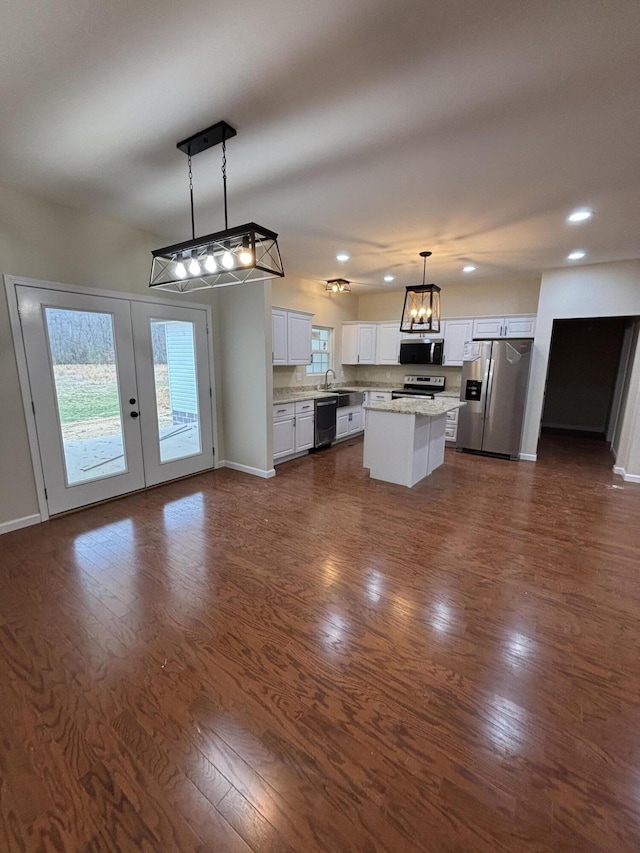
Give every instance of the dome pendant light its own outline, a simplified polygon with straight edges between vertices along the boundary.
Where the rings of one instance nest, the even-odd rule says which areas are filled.
[[[149,286],[179,292],[188,292],[200,289],[238,284],[285,276],[277,240],[278,234],[252,222],[229,228],[228,222],[226,159],[226,141],[237,135],[235,129],[222,121],[178,143],[177,147],[188,156],[192,239],[152,251],[152,262]],[[193,193],[192,156],[222,143],[222,168],[225,229],[196,239]]]
[[[434,284],[425,284],[426,276],[426,259],[433,254],[429,251],[424,251],[419,253],[423,260],[423,278],[422,285],[407,287],[400,325],[400,330],[405,333],[423,334],[428,333],[439,333],[441,329],[440,318],[440,288]]]

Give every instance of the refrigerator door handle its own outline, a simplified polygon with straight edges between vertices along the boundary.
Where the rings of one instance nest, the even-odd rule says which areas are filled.
[[[488,378],[486,390],[486,404],[484,408],[484,420],[488,419],[490,416],[491,396],[492,396],[494,372],[494,358],[490,358],[489,361]]]

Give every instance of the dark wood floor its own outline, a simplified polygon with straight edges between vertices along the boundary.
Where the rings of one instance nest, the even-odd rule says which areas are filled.
[[[445,466],[413,490],[369,480],[362,468],[360,440],[284,465],[270,482],[226,470],[173,484],[0,538],[0,851],[324,851],[580,852],[640,851],[640,488],[613,477],[605,447],[596,442],[545,438],[537,465],[447,453]]]

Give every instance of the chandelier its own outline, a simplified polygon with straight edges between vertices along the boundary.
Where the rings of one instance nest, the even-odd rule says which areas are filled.
[[[221,121],[177,144],[177,148],[187,155],[189,180],[192,239],[151,251],[152,259],[149,287],[181,292],[246,283],[285,276],[276,233],[253,222],[229,228],[228,221],[226,155],[226,141],[237,135],[236,129]],[[195,227],[192,164],[192,156],[222,143],[222,171],[224,206],[224,230],[196,238]]]
[[[327,280],[325,287],[326,291],[335,293],[342,292],[351,292],[351,283],[347,280],[340,278],[335,279]]]
[[[400,326],[400,330],[405,333],[414,333],[419,334],[440,332],[440,288],[434,284],[425,284],[426,274],[426,258],[431,256],[431,251],[424,251],[419,253],[423,260],[423,280],[421,285],[406,288],[406,292]]]

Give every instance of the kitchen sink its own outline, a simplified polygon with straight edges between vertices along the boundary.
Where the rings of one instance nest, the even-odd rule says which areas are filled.
[[[338,395],[338,407],[342,407],[359,405],[363,404],[364,396],[363,392],[337,388],[339,389],[330,389],[330,393]]]

